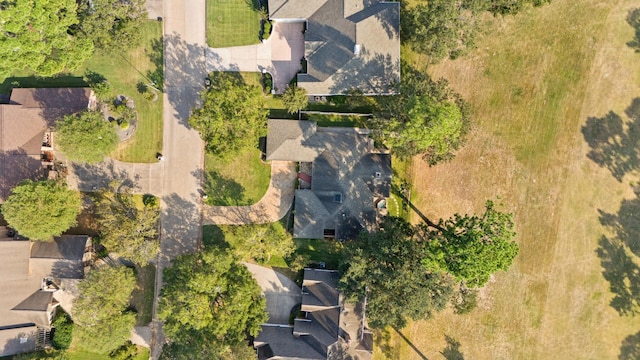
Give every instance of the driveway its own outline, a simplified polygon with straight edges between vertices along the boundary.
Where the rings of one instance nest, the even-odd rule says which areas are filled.
[[[162,185],[163,163],[127,163],[118,161],[111,159],[107,159],[100,163],[92,165],[67,162],[67,168],[69,172],[66,178],[69,187],[84,192],[90,192],[100,190],[108,187],[111,181],[117,180],[129,185],[133,193],[142,194],[152,194],[156,196],[163,196]]]
[[[258,283],[266,299],[267,311],[269,315],[268,323],[273,324],[288,324],[290,312],[293,307],[301,302],[301,288],[294,282],[285,276],[271,269],[254,264],[248,263],[244,263]]]
[[[271,36],[263,44],[223,48],[208,48],[206,54],[206,66],[208,72],[217,71],[227,71],[260,72],[267,71],[272,74],[275,88],[278,94],[284,92],[289,83],[301,68],[301,60],[304,55],[304,36],[302,32],[304,28],[304,22],[287,23],[275,22],[273,28]]]
[[[295,162],[281,161],[272,161],[271,166],[271,177],[269,187],[266,193],[256,204],[249,206],[203,206],[203,224],[232,225],[239,225],[257,223],[268,223],[275,222],[284,217],[288,210],[290,209],[293,202],[295,189],[295,181],[297,177],[296,166]]]

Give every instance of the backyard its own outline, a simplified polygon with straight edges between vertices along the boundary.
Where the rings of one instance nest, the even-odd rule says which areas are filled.
[[[82,77],[87,69],[102,75],[109,81],[112,97],[122,94],[133,98],[138,116],[138,122],[135,135],[130,139],[122,143],[112,156],[120,161],[149,163],[157,161],[155,157],[162,147],[162,97],[160,93],[157,101],[149,101],[138,91],[137,86],[139,82],[149,84],[155,81],[157,87],[162,86],[162,23],[155,21],[147,21],[141,29],[142,41],[140,46],[123,53],[103,53],[97,52],[91,59],[87,60],[82,68],[72,73],[64,74],[50,78],[39,78],[25,72],[18,72],[0,84],[0,94],[9,94],[12,87],[74,87],[87,86]]]
[[[259,0],[206,0],[207,22],[206,20],[207,27],[206,32],[207,42],[210,47],[217,48],[255,44],[259,43],[260,22],[259,9]]]
[[[635,199],[632,187],[639,179],[632,173],[617,181],[604,163],[597,163],[587,156],[602,137],[602,128],[588,126],[601,119],[618,116],[626,128],[638,115],[635,101],[640,95],[640,56],[631,46],[635,31],[625,20],[637,2],[628,0],[588,1],[556,0],[539,8],[526,10],[514,17],[488,17],[476,50],[458,60],[445,62],[429,70],[434,77],[444,76],[471,104],[475,126],[466,144],[453,161],[432,168],[419,159],[414,160],[412,203],[430,218],[448,217],[455,213],[479,212],[486,200],[499,198],[505,210],[514,212],[520,252],[513,267],[506,273],[498,273],[480,293],[478,308],[468,315],[456,315],[449,309],[425,321],[413,322],[403,329],[378,332],[375,359],[429,359],[456,358],[481,359],[636,359],[638,346],[638,319],[619,310],[620,302],[638,293],[628,288],[636,277],[625,272],[638,267],[639,259],[623,247],[612,248],[606,240],[614,237],[601,216],[618,212],[624,199]],[[628,149],[618,149],[622,164],[626,155],[638,153],[636,136]],[[416,64],[427,63],[423,57],[404,50],[403,57]],[[589,138],[590,132],[601,137]],[[636,233],[637,227],[626,230]]]

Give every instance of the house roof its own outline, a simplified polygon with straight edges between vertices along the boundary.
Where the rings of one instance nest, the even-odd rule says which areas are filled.
[[[95,100],[90,88],[18,88],[12,90],[9,104],[0,104],[0,202],[9,195],[11,189],[24,179],[33,179],[40,176],[41,166],[40,157],[44,134],[48,128],[53,127],[57,118],[84,110]]]
[[[258,352],[258,360],[265,360],[274,357],[278,359],[289,359],[320,360],[327,358],[324,356],[301,338],[293,336],[291,327],[263,325],[260,333],[254,341]]]
[[[65,291],[64,282],[60,279],[71,278],[75,279],[83,277],[83,257],[85,246],[90,239],[86,236],[63,236],[50,243],[32,242],[24,240],[15,240],[6,238],[0,239],[0,328],[14,327],[23,324],[34,324],[40,326],[49,326],[49,313],[56,297],[56,293]],[[43,291],[43,279],[50,279],[57,286],[47,287],[47,291]],[[0,349],[6,346],[6,341],[12,341],[10,337],[5,337],[5,342],[0,334]],[[69,304],[70,300],[64,303]]]
[[[314,121],[269,120],[267,142],[267,160],[277,160],[313,162],[311,177],[311,189],[296,190],[295,197],[294,238],[324,238],[324,230],[335,230],[335,236],[340,239],[354,238],[363,230],[372,231],[375,227],[377,214],[375,201],[389,196],[392,172],[390,154],[376,152],[367,129],[328,127],[318,127]]]
[[[305,88],[310,95],[327,95],[340,94],[352,89],[356,89],[370,95],[394,93],[392,85],[400,81],[400,41],[399,37],[400,19],[400,2],[393,2],[362,0],[269,0],[270,17],[278,21],[307,20],[307,28],[305,35],[305,57],[307,61],[307,73],[297,75],[298,86]]]
[[[9,356],[22,353],[33,352],[36,348],[36,343],[37,327],[33,324],[22,324],[21,326],[6,328],[0,328],[0,357]]]

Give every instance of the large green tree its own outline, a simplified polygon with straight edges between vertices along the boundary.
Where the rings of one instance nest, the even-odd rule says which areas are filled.
[[[401,218],[390,217],[385,219],[381,225],[381,230],[373,233],[363,233],[357,240],[346,243],[345,256],[342,265],[343,275],[340,281],[340,288],[350,301],[362,300],[366,294],[367,318],[370,326],[377,328],[392,326],[402,328],[409,319],[418,320],[427,318],[445,307],[453,293],[454,279],[441,271],[430,271],[421,263],[425,255],[425,247],[416,234],[413,227]]]
[[[76,70],[93,52],[93,42],[88,39],[69,35],[69,30],[80,22],[77,16],[77,4],[75,0],[49,0],[45,1],[27,0],[0,2],[0,80],[4,79],[17,70],[29,69],[42,76],[50,76],[65,70]]]
[[[449,86],[446,80],[442,79],[434,81],[426,74],[404,64],[403,69],[403,81],[398,86],[398,95],[381,98],[373,121],[374,135],[383,143],[391,149],[393,153],[402,158],[406,158],[421,154],[424,159],[431,165],[450,159],[464,142],[470,126],[469,111],[465,101],[454,91]]]
[[[225,240],[231,244],[235,253],[244,260],[254,260],[261,263],[265,263],[270,261],[272,256],[287,257],[294,251],[295,245],[291,236],[280,223],[275,223],[271,224],[255,224],[229,227],[225,234]]]
[[[100,199],[96,206],[97,221],[100,226],[101,242],[109,251],[115,252],[120,256],[131,261],[143,267],[159,253],[158,229],[159,211],[158,207],[151,204],[136,204],[129,188],[120,183],[113,183],[109,188],[100,193]]]
[[[107,353],[119,347],[128,339],[135,324],[135,314],[127,310],[132,292],[136,285],[135,275],[132,269],[122,266],[114,266],[105,265],[89,272],[83,280],[79,282],[78,288],[80,295],[76,298],[73,309],[73,318],[76,325],[76,331],[80,344],[84,348],[103,353]]]
[[[285,91],[282,96],[282,100],[287,110],[291,114],[295,114],[306,107],[308,103],[308,96],[306,90],[295,85],[290,85]]]
[[[210,76],[211,86],[203,91],[201,96],[203,103],[201,107],[194,110],[188,121],[190,126],[199,131],[206,144],[207,151],[217,156],[229,158],[245,149],[257,146],[259,137],[266,135],[266,118],[265,101],[261,91],[257,86],[247,85],[236,74],[228,73],[212,73]]]
[[[114,151],[118,143],[118,136],[114,125],[104,119],[102,112],[92,111],[86,111],[76,115],[68,115],[56,124],[57,143],[68,158],[74,161],[90,163],[96,163],[102,161],[105,156]]]
[[[22,235],[31,239],[47,241],[52,240],[54,236],[58,236],[77,223],[77,217],[81,210],[81,197],[79,193],[68,189],[66,184],[50,180],[40,181],[26,180],[14,188],[11,194],[2,205],[2,214],[9,225]]]
[[[428,269],[448,272],[471,287],[480,287],[485,285],[492,274],[500,270],[505,271],[509,268],[519,251],[519,245],[513,240],[515,236],[513,214],[498,211],[493,201],[486,201],[484,214],[478,215],[463,215],[457,214],[446,220],[441,219],[437,224],[427,219],[426,223],[421,226],[421,235],[424,239],[427,247],[426,258],[422,261]]]
[[[144,0],[93,0],[91,1],[81,1],[78,11],[80,22],[78,29],[79,35],[90,39],[94,44],[97,49],[114,50],[120,50],[133,47],[140,43],[141,37],[140,27],[147,17]]]
[[[184,255],[174,260],[172,267],[165,269],[163,286],[158,315],[163,322],[166,335],[175,346],[191,349],[194,358],[206,358],[202,351],[208,351],[201,340],[206,338],[208,347],[236,346],[243,343],[247,335],[256,336],[260,329],[260,325],[267,320],[266,303],[257,284],[245,266],[239,263],[233,255],[225,250],[215,248],[204,250],[194,255]]]

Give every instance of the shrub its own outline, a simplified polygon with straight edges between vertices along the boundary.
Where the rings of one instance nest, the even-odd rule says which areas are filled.
[[[273,83],[272,76],[270,73],[263,73],[262,80],[263,85],[263,89],[266,94],[270,94],[273,87]]]
[[[125,130],[129,128],[130,124],[129,122],[125,120],[121,120],[119,123],[119,126],[121,130]]]
[[[58,350],[68,349],[71,343],[73,335],[73,323],[67,314],[63,311],[59,311],[55,319],[52,324],[54,328],[53,332],[52,343],[53,347]]]
[[[130,341],[128,341],[119,348],[113,351],[108,355],[115,360],[133,360],[136,356],[138,352],[137,346]]]
[[[270,21],[263,21],[263,34],[262,36],[263,40],[267,40],[269,37],[272,29],[272,25]]]

